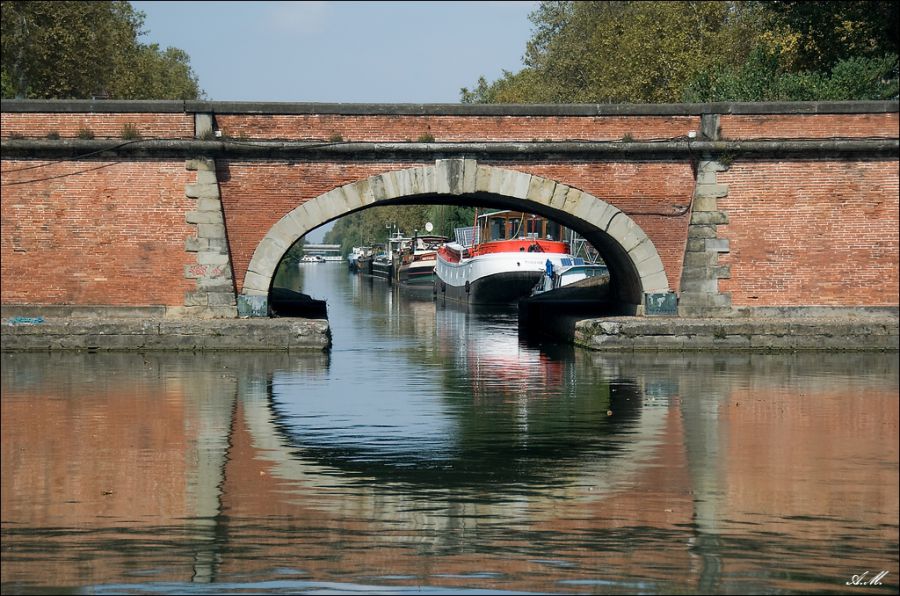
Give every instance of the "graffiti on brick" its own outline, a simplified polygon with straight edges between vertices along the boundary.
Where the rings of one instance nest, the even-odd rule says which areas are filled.
[[[188,275],[192,277],[216,278],[226,275],[228,271],[225,265],[208,265],[197,264],[188,266]]]

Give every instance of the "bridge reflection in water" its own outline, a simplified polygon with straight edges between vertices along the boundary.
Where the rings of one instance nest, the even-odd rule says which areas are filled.
[[[603,355],[558,346],[530,347],[519,342],[509,313],[463,313],[427,300],[414,300],[361,278],[347,278],[345,290],[368,309],[350,306],[336,319],[371,330],[342,345],[338,323],[333,354],[3,354],[2,376],[2,592],[78,588],[97,591],[183,589],[189,584],[215,582],[215,591],[348,589],[360,585],[454,590],[468,588],[545,592],[691,592],[828,591],[868,569],[888,570],[883,589],[896,592],[898,379],[897,355]]]

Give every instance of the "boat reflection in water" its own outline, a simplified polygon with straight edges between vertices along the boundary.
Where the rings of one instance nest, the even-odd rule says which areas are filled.
[[[423,299],[337,267],[312,266],[290,272],[304,281],[296,290],[327,301],[335,344],[330,354],[2,354],[2,593],[418,592],[455,593],[468,589],[544,593],[798,593],[842,591],[853,576],[869,569],[896,570],[898,511],[898,367],[896,354],[605,354],[519,341],[512,313],[471,311]],[[897,593],[893,571],[866,593]]]
[[[619,455],[648,448],[664,423],[666,408],[643,408],[639,393],[632,383],[617,381],[611,386],[599,378],[579,389],[567,364],[538,351],[520,346],[514,322],[510,323],[508,314],[471,324],[468,313],[451,308],[439,310],[435,324],[417,323],[414,313],[404,319],[420,333],[427,325],[435,329],[433,351],[424,353],[433,362],[450,362],[437,380],[403,390],[399,380],[379,396],[374,408],[371,394],[355,393],[318,397],[299,387],[273,379],[271,401],[278,418],[276,424],[299,454],[313,462],[338,467],[346,477],[387,484],[402,482],[430,489],[447,485],[481,491],[489,486],[497,498],[519,493],[533,484],[545,490],[547,498],[555,498],[549,484],[589,486],[596,491],[633,471],[627,461],[612,463]],[[421,305],[420,313],[430,319],[436,315],[432,304],[407,300],[402,306],[408,314],[410,306]],[[614,438],[625,427],[629,432],[628,443],[619,443]],[[393,299],[402,299],[403,293],[393,293]],[[402,500],[395,505],[404,509]]]

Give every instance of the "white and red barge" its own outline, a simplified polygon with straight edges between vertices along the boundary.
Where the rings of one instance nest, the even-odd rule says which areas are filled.
[[[437,253],[435,270],[437,294],[451,300],[473,304],[514,304],[520,299],[528,296],[543,279],[550,265],[558,269],[562,267],[562,259],[572,257],[568,243],[560,240],[563,229],[557,224],[539,216],[508,211],[502,211],[479,216],[474,227],[457,229],[456,242],[445,243]]]

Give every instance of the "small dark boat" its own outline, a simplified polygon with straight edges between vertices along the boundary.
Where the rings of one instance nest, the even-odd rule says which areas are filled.
[[[314,319],[327,319],[327,313],[326,300],[312,299],[309,295],[283,288],[273,288],[270,293],[269,300],[269,307],[273,316],[284,317],[296,317]]]

